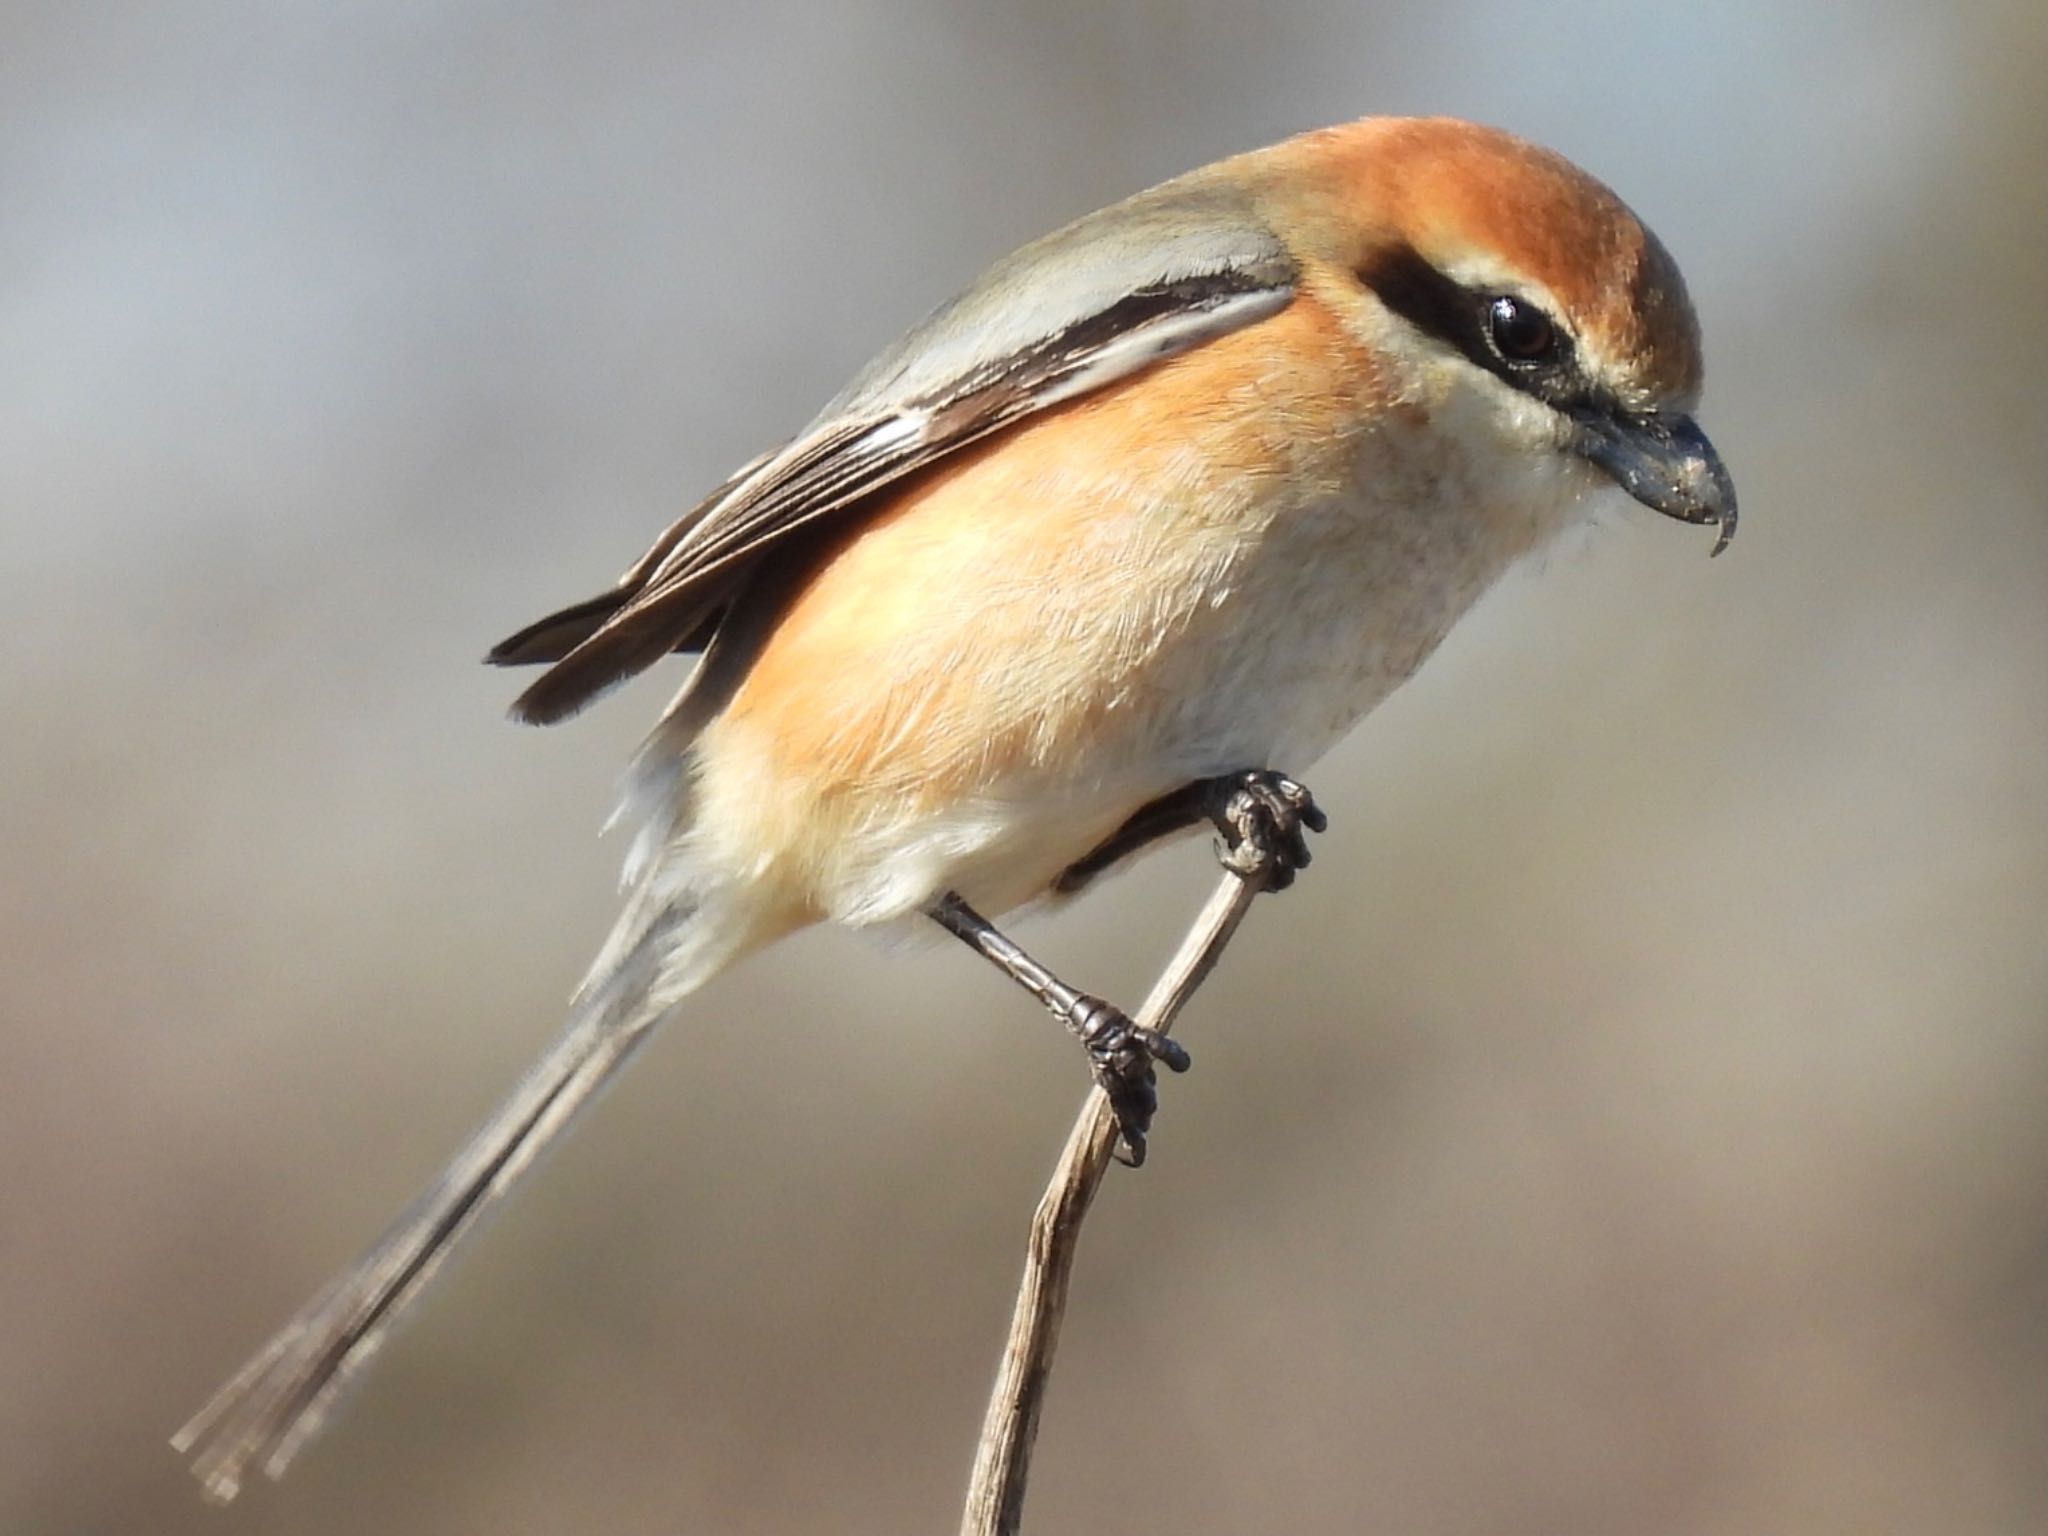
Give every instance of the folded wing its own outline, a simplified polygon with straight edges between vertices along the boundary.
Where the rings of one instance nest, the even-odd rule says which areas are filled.
[[[1168,184],[1022,248],[880,355],[796,439],[743,469],[669,529],[610,592],[549,616],[494,647],[488,659],[497,664],[552,663],[514,704],[514,716],[534,724],[558,722],[675,649],[702,650],[752,590],[788,595],[795,582],[755,580],[770,553],[814,557],[825,541],[791,535],[840,530],[887,487],[1033,414],[1068,401],[1275,313],[1291,299],[1295,269],[1285,250],[1239,195],[1188,182]]]

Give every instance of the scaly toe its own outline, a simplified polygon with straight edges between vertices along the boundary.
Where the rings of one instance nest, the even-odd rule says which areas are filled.
[[[1267,891],[1285,890],[1312,858],[1306,833],[1324,831],[1328,820],[1304,785],[1280,773],[1255,769],[1239,776],[1212,814],[1225,843],[1218,856],[1224,866],[1248,881],[1259,881]]]

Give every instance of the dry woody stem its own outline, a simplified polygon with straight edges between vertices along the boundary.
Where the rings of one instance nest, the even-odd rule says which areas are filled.
[[[1032,1220],[1025,1264],[1009,1333],[984,1422],[962,1521],[962,1536],[1011,1536],[1019,1530],[1031,1455],[1065,1309],[1082,1224],[1111,1158],[1117,1135],[1106,1095],[1099,1088],[1090,1091]],[[1134,1018],[1135,1023],[1164,1033],[1212,970],[1265,881],[1227,872]]]

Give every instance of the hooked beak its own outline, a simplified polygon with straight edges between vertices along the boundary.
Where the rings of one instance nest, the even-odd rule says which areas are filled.
[[[1737,499],[1733,482],[1709,440],[1690,417],[1671,413],[1612,413],[1590,411],[1575,415],[1569,448],[1604,471],[1637,501],[1670,517],[1692,524],[1716,524],[1719,533],[1711,554],[1716,556],[1732,542],[1737,522]]]

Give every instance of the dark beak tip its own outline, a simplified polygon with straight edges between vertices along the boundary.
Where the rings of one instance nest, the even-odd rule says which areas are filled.
[[[1640,503],[1686,524],[1716,526],[1717,537],[1710,554],[1716,557],[1731,544],[1737,525],[1737,499],[1733,481],[1709,440],[1689,415],[1629,414],[1611,410],[1580,413],[1572,447]]]
[[[1701,521],[1715,523],[1718,535],[1710,552],[1710,558],[1717,557],[1729,547],[1734,538],[1738,521],[1738,503],[1733,481],[1718,458],[1710,453],[1688,466],[1697,489],[1695,495],[1702,512]]]

